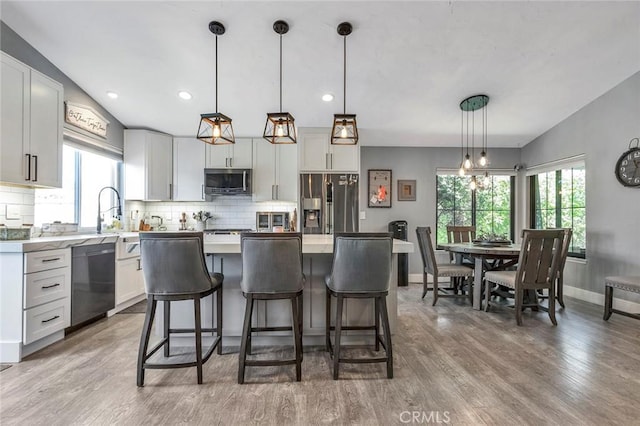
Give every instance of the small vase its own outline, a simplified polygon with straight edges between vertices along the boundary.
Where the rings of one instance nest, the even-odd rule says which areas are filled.
[[[203,221],[196,221],[195,226],[195,231],[200,232],[204,231],[205,229],[205,222]]]

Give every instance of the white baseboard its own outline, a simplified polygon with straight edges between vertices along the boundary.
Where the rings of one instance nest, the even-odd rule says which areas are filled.
[[[139,302],[146,299],[146,293],[142,294],[122,303],[118,305],[113,309],[107,312],[107,317],[110,317],[123,310],[126,309]]]
[[[412,283],[422,283],[423,277],[423,275],[421,274],[409,274],[408,277],[409,282]]]
[[[575,287],[565,285],[563,289],[564,295],[588,302],[596,304],[604,307],[604,294],[599,293]],[[640,303],[626,300],[615,297],[617,291],[614,289],[613,307],[616,309],[627,312],[634,313],[640,312]]]

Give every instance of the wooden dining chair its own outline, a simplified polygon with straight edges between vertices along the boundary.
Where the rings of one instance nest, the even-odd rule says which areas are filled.
[[[562,308],[566,307],[565,306],[563,298],[563,273],[566,262],[568,255],[569,250],[572,237],[572,228],[556,228],[563,231],[563,237],[562,244],[561,257],[558,269],[556,280],[556,299]],[[548,298],[547,294],[539,296],[544,299]],[[538,292],[542,295],[542,289]]]
[[[431,238],[431,231],[430,227],[417,227],[416,232],[423,264],[423,291],[422,296],[423,300],[429,290],[427,282],[427,274],[433,275],[433,305],[435,305],[439,297],[467,297],[463,294],[439,294],[439,290],[454,290],[454,287],[443,288],[439,288],[439,278],[444,277],[450,278],[453,277],[458,277],[469,280],[468,292],[468,296],[472,304],[472,283],[470,278],[473,276],[473,269],[466,266],[447,263],[445,264],[437,264],[434,250]]]
[[[561,229],[545,230],[524,229],[523,238],[516,271],[490,271],[485,273],[486,288],[485,297],[485,311],[489,310],[491,291],[490,283],[495,283],[515,290],[515,313],[517,325],[522,325],[522,308],[527,307],[538,307],[537,303],[524,305],[524,290],[531,290],[548,289],[550,295],[555,295],[557,273],[561,261],[563,240],[565,231]],[[557,325],[555,314],[555,297],[549,297],[548,315],[553,325]]]
[[[447,235],[447,243],[468,243],[473,242],[476,238],[476,226],[467,226],[449,225],[446,227]],[[456,261],[456,257],[460,258],[460,263],[473,268],[474,260],[467,255],[457,255],[452,252],[449,252],[450,263]],[[463,286],[460,278],[452,278],[451,281],[452,286],[456,289]]]

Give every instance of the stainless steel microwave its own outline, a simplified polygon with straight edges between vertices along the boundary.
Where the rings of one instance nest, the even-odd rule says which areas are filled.
[[[251,169],[204,169],[204,186],[206,195],[251,195]]]

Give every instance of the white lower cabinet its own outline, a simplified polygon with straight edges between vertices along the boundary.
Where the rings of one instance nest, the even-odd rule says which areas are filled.
[[[24,317],[23,344],[29,344],[49,335],[61,330],[70,325],[71,311],[70,297],[66,297],[43,305],[28,309],[24,311]]]
[[[123,259],[116,261],[116,279],[115,300],[116,306],[133,298],[145,293],[144,282],[140,261],[140,257],[135,257],[133,258]]]

